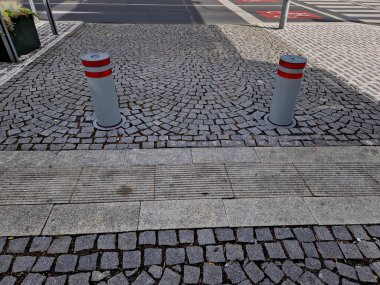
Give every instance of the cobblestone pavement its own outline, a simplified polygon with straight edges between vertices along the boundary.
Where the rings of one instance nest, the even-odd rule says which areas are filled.
[[[73,285],[96,284],[109,285],[142,284],[274,284],[380,284],[380,225],[362,226],[358,224],[348,226],[334,226],[255,228],[210,228],[194,230],[170,230],[75,236],[44,236],[13,238],[0,237],[0,285],[22,284],[41,285]]]
[[[59,32],[59,36],[56,36],[51,33],[51,29],[49,23],[45,21],[37,21],[36,26],[37,30],[41,44],[41,48],[34,51],[26,55],[20,56],[20,63],[14,63],[0,62],[0,85],[4,84],[14,74],[21,68],[29,63],[29,60],[36,56],[49,46],[59,41],[68,33],[74,28],[78,26],[80,22],[56,22],[56,25]]]
[[[0,88],[0,150],[120,149],[131,148],[196,147],[219,146],[304,146],[327,145],[380,145],[380,109],[377,103],[359,94],[355,89],[324,71],[315,67],[312,61],[307,70],[301,96],[295,115],[298,124],[292,129],[275,128],[266,124],[263,118],[269,110],[279,55],[296,52],[292,48],[264,29],[244,26],[131,25],[86,24],[59,46],[27,67],[23,72]],[[81,54],[95,50],[106,51],[112,55],[116,83],[122,111],[128,121],[122,128],[107,132],[94,130],[92,123],[94,116],[87,86],[79,58]]]
[[[289,24],[285,30],[272,30],[276,35],[290,44],[296,43],[297,49],[318,67],[329,71],[356,87],[361,92],[365,93],[379,101],[380,99],[380,66],[376,63],[380,61],[380,55],[378,51],[380,44],[380,27],[358,24],[349,23],[315,24],[308,24],[299,25]]]

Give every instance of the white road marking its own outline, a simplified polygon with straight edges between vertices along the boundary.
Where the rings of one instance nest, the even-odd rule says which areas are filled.
[[[329,11],[334,12],[343,13],[358,12],[365,12],[363,13],[370,12],[368,13],[373,12],[377,12],[373,10],[359,10],[361,9],[349,10],[344,9],[342,10],[337,10],[333,9]]]
[[[352,13],[348,14],[344,14],[345,16],[350,17],[363,17],[376,18],[380,18],[380,14],[376,12],[373,12],[377,14],[350,14]]]
[[[324,12],[317,9],[311,8],[307,6],[293,2],[294,5],[316,12],[320,14],[322,14],[331,18],[332,18],[342,21],[346,22],[346,20],[337,16],[333,15],[329,13]]]
[[[262,21],[251,14],[242,9],[238,6],[228,0],[217,0],[227,8],[243,19],[251,25],[256,25],[261,24],[264,22]]]

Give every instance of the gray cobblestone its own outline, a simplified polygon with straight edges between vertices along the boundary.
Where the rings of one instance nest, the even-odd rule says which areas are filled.
[[[97,245],[98,249],[109,250],[116,249],[116,235],[114,234],[108,234],[106,235],[100,235],[98,238]]]
[[[71,285],[89,285],[90,273],[77,273],[79,274],[70,275],[68,279],[68,284]]]
[[[167,267],[164,271],[163,275],[159,283],[159,285],[176,285],[180,284],[181,276],[168,268]]]
[[[139,235],[139,244],[142,245],[155,245],[156,243],[156,233],[153,231],[144,231],[146,232],[141,232]]]
[[[358,242],[357,245],[359,249],[365,257],[370,258],[380,258],[380,250],[376,245],[375,243],[366,241],[360,241],[362,242]]]
[[[265,247],[271,259],[285,259],[287,258],[283,249],[280,242],[275,242],[271,243],[265,243]]]
[[[74,251],[78,251],[90,249],[94,247],[95,239],[96,239],[96,235],[87,235],[85,236],[81,236],[76,238],[75,243]]]
[[[298,278],[302,275],[303,271],[300,267],[296,265],[291,261],[288,260],[284,262],[282,266],[282,270],[289,278],[295,282]]]
[[[148,248],[144,250],[144,265],[157,265],[161,264],[162,260],[162,249]]]
[[[45,285],[64,285],[66,282],[67,277],[65,275],[62,275],[58,276],[48,277],[46,281]]]
[[[311,242],[315,241],[315,237],[313,231],[309,228],[294,228],[293,231],[298,240],[302,242]]]
[[[247,279],[247,277],[243,270],[238,262],[231,262],[233,263],[228,263],[224,268],[224,270],[228,278],[232,283],[236,284],[241,282]]]
[[[133,250],[136,248],[137,240],[137,236],[135,232],[130,232],[126,233],[123,233],[118,235],[118,248],[122,250]]]
[[[190,246],[186,247],[186,252],[187,258],[190,264],[203,263],[204,259],[204,255],[203,248],[198,246]]]
[[[10,255],[1,255],[0,258],[0,273],[4,273],[8,271],[12,262],[12,256]]]
[[[357,274],[355,268],[349,265],[343,263],[337,262],[336,264],[339,275],[352,279],[357,280]]]
[[[167,230],[165,231],[159,231],[158,234],[158,239],[159,245],[166,245],[173,246],[177,244],[178,243],[176,233],[174,230]]]
[[[188,243],[194,243],[194,231],[190,230],[179,230],[179,239],[181,244]]]
[[[244,268],[244,270],[251,281],[256,284],[257,283],[264,279],[265,276],[262,270],[253,262],[249,262]]]
[[[213,231],[210,229],[203,229],[201,230],[197,230],[197,236],[198,244],[200,245],[215,244],[215,237]]]
[[[286,239],[293,238],[294,236],[292,232],[289,228],[276,228],[274,229],[275,237],[278,239],[283,240],[281,239]]]
[[[210,262],[214,262],[216,263],[221,262],[225,262],[226,260],[224,255],[223,246],[219,245],[217,246],[213,246],[211,245],[206,247],[206,259]]]
[[[320,253],[323,258],[332,259],[343,259],[343,255],[340,250],[339,247],[335,241],[328,241],[326,242],[317,242],[317,247]]]
[[[231,241],[235,240],[234,234],[232,230],[233,229],[225,228],[219,228],[215,229],[215,234],[218,241],[223,242],[227,241]]]
[[[376,277],[372,272],[370,268],[366,266],[356,266],[356,269],[358,277],[361,282],[372,283],[377,283],[378,279]]]
[[[103,270],[108,270],[117,269],[119,266],[119,256],[118,252],[104,252],[102,255],[101,259],[100,268]],[[137,264],[139,265],[135,267],[137,267],[141,264]],[[128,268],[130,267],[125,267]]]
[[[71,242],[72,238],[68,236],[62,236],[64,237],[59,237],[53,240],[48,250],[49,255],[50,254],[67,253],[69,249]]]
[[[274,263],[270,263],[265,269],[264,271],[273,282],[277,284],[280,282],[284,275],[284,274]]]
[[[261,261],[265,260],[265,257],[262,246],[259,244],[247,244],[246,247],[247,257],[248,255],[249,260],[254,261]]]
[[[334,239],[333,235],[332,235],[327,227],[321,226],[317,226],[315,227],[314,228],[314,232],[315,230],[317,240],[324,241],[329,241],[334,240]]]
[[[96,269],[98,254],[99,253],[94,253],[88,255],[80,256],[78,264],[78,270],[87,271],[91,271]]]
[[[252,243],[254,242],[253,233],[253,229],[251,228],[238,228],[236,231],[237,235],[237,239],[239,242],[246,243]]]
[[[363,259],[363,257],[361,253],[355,244],[345,243],[340,243],[339,245],[341,250],[343,253],[346,259]]]
[[[273,239],[272,233],[271,233],[269,228],[260,228],[255,230],[257,240],[260,241],[272,241]]]
[[[46,277],[38,273],[29,273],[25,278],[21,284],[22,285],[42,285],[46,278]]]
[[[221,284],[222,282],[223,274],[222,269],[218,266],[212,264],[204,263],[203,268],[203,283],[206,284],[210,285],[213,284]]]
[[[141,261],[141,252],[136,250],[137,251],[127,251],[123,253],[123,268],[126,269],[131,269],[140,267]]]
[[[50,237],[34,237],[31,246],[29,250],[31,252],[42,252],[47,251],[52,241],[52,238]]]
[[[74,255],[66,254],[62,255],[61,255],[57,258],[55,268],[55,272],[62,273],[67,272],[71,272],[75,271],[76,264],[77,262],[78,256]]]
[[[10,239],[7,251],[9,253],[19,253],[24,252],[26,248],[29,241],[29,238],[19,238],[11,240]]]
[[[30,271],[32,268],[36,260],[36,257],[32,256],[17,256],[13,264],[12,272],[18,273],[16,272]]]
[[[199,283],[200,275],[200,268],[192,266],[189,266],[185,265],[184,268],[184,283],[189,284],[197,284]]]

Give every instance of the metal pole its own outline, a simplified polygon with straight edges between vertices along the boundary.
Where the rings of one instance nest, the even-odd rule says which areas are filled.
[[[7,27],[4,21],[1,12],[0,14],[0,35],[2,40],[4,44],[11,62],[18,62],[19,60],[17,52],[15,48]]]
[[[283,0],[282,10],[281,15],[279,27],[279,29],[284,29],[287,21],[290,5],[291,0]]]
[[[29,0],[29,4],[31,9],[33,13],[37,14],[37,13],[33,0]],[[36,21],[39,19],[35,16],[34,15],[34,20]]]
[[[45,6],[45,8],[47,15],[51,28],[52,32],[54,35],[58,35],[58,31],[56,26],[55,23],[53,15],[51,10],[49,1],[47,0],[43,0],[43,2]]]

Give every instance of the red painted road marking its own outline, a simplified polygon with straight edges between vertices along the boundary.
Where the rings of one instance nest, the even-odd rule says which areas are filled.
[[[237,0],[238,3],[274,3],[279,2],[279,0]]]
[[[322,17],[316,14],[303,10],[292,10],[294,11],[289,11],[288,18],[289,19],[322,19]],[[281,16],[281,11],[256,11],[258,14],[268,19],[279,19]]]

